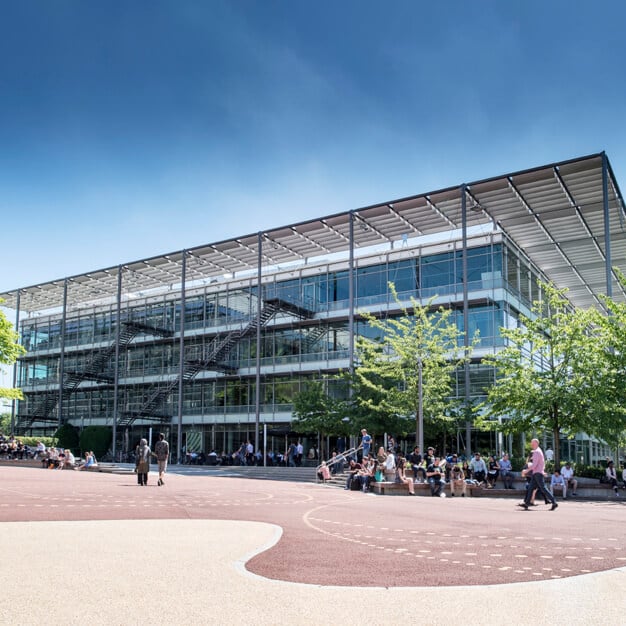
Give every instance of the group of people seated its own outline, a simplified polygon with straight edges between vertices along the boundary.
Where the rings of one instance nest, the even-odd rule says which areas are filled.
[[[503,489],[514,489],[514,474],[508,453],[503,453],[499,459],[490,454],[486,459],[477,451],[470,460],[462,459],[456,454],[440,457],[436,456],[434,448],[429,446],[426,454],[422,455],[418,446],[405,457],[394,447],[388,450],[380,447],[376,455],[365,454],[361,460],[353,458],[348,459],[347,473],[345,489],[368,492],[373,482],[393,482],[406,484],[410,494],[415,494],[415,483],[428,483],[432,496],[446,497],[444,486],[449,484],[450,496],[466,497],[468,485],[478,486],[488,489],[495,489],[498,479],[502,480]],[[568,486],[574,496],[578,485],[571,464],[567,463],[553,478],[552,485],[561,488],[566,498]],[[323,462],[318,469],[318,478],[323,481],[329,480],[333,474],[344,470],[344,457],[334,452],[329,462]]]
[[[477,451],[469,461],[456,454],[441,457],[435,456],[435,449],[430,446],[423,457],[418,447],[405,456],[394,446],[387,450],[380,446],[376,455],[366,453],[361,459],[347,457],[334,451],[331,458],[318,467],[318,479],[325,482],[337,473],[347,471],[345,489],[369,492],[372,485],[377,482],[393,482],[406,484],[410,494],[415,496],[415,483],[428,483],[432,496],[445,497],[444,486],[449,484],[450,496],[466,497],[468,485],[479,486],[489,490],[495,488],[500,478],[504,489],[514,489],[515,474],[508,453],[503,453],[499,459],[490,454],[486,459]],[[559,470],[555,469],[547,484],[552,495],[558,489],[566,500],[568,495],[577,496],[578,481],[575,476],[573,464],[569,461]],[[619,474],[612,461],[608,461],[603,482],[608,483],[618,498],[620,485],[626,490],[626,464]]]
[[[555,495],[555,490],[561,490],[563,499],[567,499],[568,489],[571,489],[571,496],[577,496],[577,492],[578,482],[574,476],[574,471],[570,462],[567,462],[565,466],[560,469],[562,470],[555,469],[550,479],[549,489],[552,494]]]
[[[75,470],[87,470],[98,465],[95,455],[92,451],[86,451],[84,460],[77,459],[70,449],[65,449],[53,447],[46,447],[40,442],[38,442],[36,458],[40,460],[43,468],[61,470],[66,469]]]
[[[480,453],[476,453],[469,461],[454,453],[444,457],[436,456],[434,448],[430,446],[424,456],[417,445],[406,457],[393,445],[387,451],[381,445],[376,455],[365,454],[361,460],[348,459],[346,489],[368,491],[373,482],[394,482],[406,484],[410,494],[415,492],[414,483],[428,483],[433,496],[445,497],[444,486],[449,483],[451,495],[465,497],[468,484],[482,486],[489,489],[495,488],[497,479],[501,477],[505,489],[513,489],[514,476],[509,455],[505,453],[497,460],[491,454],[485,462]],[[344,470],[344,457],[334,452],[329,462],[323,462],[318,469],[318,478],[323,481],[329,480],[333,474]]]
[[[35,457],[34,456],[35,452],[32,448],[25,444],[20,440],[12,436],[8,437],[0,434],[0,458],[15,460],[21,460]]]
[[[366,454],[359,460],[352,458],[348,460],[345,490],[360,490],[367,493],[374,482],[393,482],[406,485],[409,493],[415,496],[415,483],[428,483],[432,496],[445,497],[444,486],[449,482],[451,489],[451,494],[465,496],[467,480],[466,475],[456,455],[450,455],[449,459],[435,456],[433,448],[429,448],[427,454],[422,458],[418,446],[406,457],[393,446],[388,451],[381,446],[375,456]],[[334,453],[329,462],[321,464],[318,475],[321,480],[328,480],[333,474],[343,469],[343,457]],[[473,471],[468,467],[468,476]]]

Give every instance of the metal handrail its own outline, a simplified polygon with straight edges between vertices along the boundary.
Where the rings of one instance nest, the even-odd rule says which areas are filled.
[[[319,472],[321,470],[322,464],[326,464],[328,466],[331,461],[335,464],[338,460],[341,461],[345,461],[347,458],[357,454],[361,450],[363,449],[363,445],[356,448],[352,448],[341,453],[332,458],[327,461],[322,461],[316,468],[316,472]]]

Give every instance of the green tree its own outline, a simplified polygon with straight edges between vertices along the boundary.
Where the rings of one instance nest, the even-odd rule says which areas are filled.
[[[348,371],[342,374],[350,393],[343,405],[343,413],[346,417],[350,432],[360,437],[361,430],[365,428],[374,439],[386,433],[405,436],[414,429],[414,422],[411,415],[399,414],[396,409],[386,401],[386,397],[398,384],[397,379],[385,375],[370,369],[356,368],[352,376]]]
[[[410,308],[405,308],[399,300],[394,285],[390,283],[390,290],[402,312],[401,316],[384,319],[379,319],[367,313],[361,313],[371,328],[379,333],[377,341],[360,336],[357,343],[358,364],[355,372],[360,385],[365,392],[356,396],[356,401],[363,407],[396,422],[396,428],[401,424],[407,431],[408,421],[415,425],[416,441],[420,442],[419,415],[421,406],[424,423],[446,420],[446,414],[456,401],[452,399],[452,376],[455,370],[469,358],[472,347],[466,352],[460,344],[463,334],[457,327],[451,310],[440,308],[433,310],[433,298],[424,306],[412,298]]]
[[[567,290],[558,290],[553,285],[541,283],[544,299],[533,303],[531,317],[520,316],[520,327],[500,330],[506,342],[505,347],[495,355],[483,361],[496,367],[496,382],[488,391],[483,418],[506,416],[502,424],[502,431],[535,433],[545,431],[553,433],[555,444],[555,465],[560,464],[559,437],[561,433],[572,438],[578,431],[596,435],[600,432],[600,421],[594,407],[598,394],[594,379],[602,365],[597,351],[590,349],[596,333],[595,314],[590,310],[573,309],[565,296]]]
[[[601,364],[594,372],[596,396],[594,403],[594,408],[599,417],[598,435],[611,445],[626,446],[626,304],[605,296],[602,300],[609,315],[603,315],[599,312],[595,313],[598,332],[596,340],[588,347],[596,352],[596,359]],[[626,290],[626,278],[617,268],[613,268],[622,289]]]
[[[17,333],[2,311],[0,311],[0,364],[11,365],[16,361],[18,357],[25,353],[25,349],[17,342],[19,338]],[[23,395],[19,389],[9,388],[0,388],[0,397],[11,399],[22,399]],[[4,301],[0,299],[0,304]]]
[[[10,433],[11,425],[11,413],[4,413],[0,415],[0,433],[5,435]]]
[[[304,389],[293,397],[293,414],[295,418],[292,422],[292,428],[297,431],[304,432],[316,432],[320,434],[323,441],[327,435],[335,435],[346,434],[347,428],[346,424],[342,421],[345,413],[343,400],[333,398],[326,391],[324,381],[312,381],[307,383]]]

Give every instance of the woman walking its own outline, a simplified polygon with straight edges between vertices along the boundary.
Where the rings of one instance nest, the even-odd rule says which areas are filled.
[[[151,451],[146,439],[142,438],[136,449],[136,469],[138,481],[138,484],[143,486],[147,485],[148,475],[150,467],[150,461]]]

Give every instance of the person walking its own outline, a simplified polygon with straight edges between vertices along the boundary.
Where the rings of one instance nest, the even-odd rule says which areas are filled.
[[[166,441],[164,433],[159,433],[157,442],[155,445],[155,449],[152,455],[157,459],[159,476],[157,484],[160,486],[164,485],[164,476],[166,472],[169,455],[169,443]]]
[[[138,481],[138,485],[143,486],[147,485],[148,476],[150,464],[151,451],[146,439],[142,438],[139,444],[136,448],[136,469]]]
[[[544,480],[545,460],[543,452],[539,446],[539,442],[536,438],[531,440],[531,461],[527,469],[523,471],[530,476],[530,484],[528,488],[523,502],[519,504],[524,510],[529,510],[533,493],[536,488],[545,499],[547,503],[551,503],[551,511],[555,510],[558,506],[554,497],[545,486]]]

